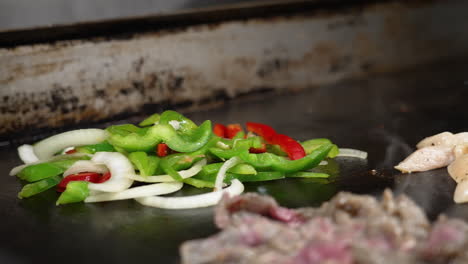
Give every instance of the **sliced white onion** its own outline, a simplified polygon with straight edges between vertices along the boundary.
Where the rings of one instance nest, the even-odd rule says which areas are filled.
[[[339,154],[336,156],[343,157],[353,157],[363,159],[367,159],[368,154],[367,152],[355,149],[347,148],[340,148],[339,150]]]
[[[227,170],[228,170],[238,164],[242,161],[239,157],[233,157],[229,159],[221,166],[221,167],[218,172],[216,178],[214,190],[216,191],[222,189],[224,179],[226,175]]]
[[[103,183],[89,183],[88,187],[90,190],[94,190],[106,192],[119,192],[129,188],[133,182],[128,176],[135,174],[134,168],[129,160],[122,154],[118,152],[98,152],[94,154],[93,159],[91,159],[94,163],[106,165],[110,171],[111,175],[110,179]]]
[[[80,157],[87,156],[91,156],[90,154],[82,153],[73,153],[75,154],[71,154],[55,156],[53,158],[46,160],[42,160],[26,164],[23,164],[15,167],[10,170],[9,174],[10,176],[14,176],[19,173],[22,169],[28,166],[45,162],[53,161],[67,158]]]
[[[75,174],[83,172],[94,172],[103,174],[104,173],[108,172],[108,168],[104,165],[100,164],[98,164],[90,160],[80,160],[78,161],[77,161],[64,172],[63,175],[65,177],[69,175]]]
[[[167,183],[159,183],[142,186],[131,188],[120,192],[112,193],[103,193],[92,196],[88,196],[84,201],[88,203],[93,202],[97,202],[117,200],[131,199],[150,196],[167,194],[175,192],[181,189],[184,183],[180,182],[169,182]]]
[[[144,177],[139,175],[128,175],[129,179],[135,180],[141,182],[155,183],[160,182],[171,182],[175,180],[170,176],[168,175],[164,175],[148,176]],[[185,179],[193,176],[200,172],[203,166],[205,166],[207,162],[206,159],[202,159],[193,165],[190,169],[184,170],[179,171],[180,176]]]
[[[172,120],[168,122],[170,126],[171,125],[175,130],[179,130],[180,128],[180,122],[176,120]]]
[[[223,194],[227,193],[231,196],[239,195],[243,192],[244,188],[243,184],[239,180],[234,179],[229,187],[219,191],[215,191],[198,195],[189,196],[181,197],[167,197],[155,196],[139,198],[135,200],[144,205],[149,206],[160,208],[169,209],[185,209],[205,207],[216,205],[221,199]]]
[[[21,160],[26,164],[27,164],[39,161],[39,159],[34,152],[34,149],[32,145],[25,144],[19,147],[18,148],[18,154]]]
[[[103,141],[108,137],[108,133],[104,130],[100,129],[79,129],[58,134],[45,139],[39,142],[34,145],[34,151],[37,156],[40,160],[45,160],[51,158],[56,153],[68,147],[95,144],[99,143]]]
[[[222,149],[230,149],[230,146],[220,141],[219,140],[216,144],[216,146]]]

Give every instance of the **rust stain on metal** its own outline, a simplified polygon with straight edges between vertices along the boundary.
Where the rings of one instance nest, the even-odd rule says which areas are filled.
[[[426,45],[427,41],[434,41],[438,49],[444,44],[451,48],[444,56],[467,56],[468,37],[459,35],[468,25],[468,18],[462,11],[468,3],[435,1],[430,5],[413,7],[392,3],[387,3],[352,11],[300,15],[237,21],[188,27],[183,30],[137,34],[133,38],[108,40],[101,39],[68,41],[59,43],[28,46],[0,50],[0,136],[29,127],[44,128],[84,122],[98,122],[116,115],[128,115],[139,112],[146,106],[169,105],[180,105],[194,107],[218,98],[232,97],[265,89],[287,90],[294,91],[366,75],[380,71],[392,71],[440,59],[442,55]],[[432,23],[446,23],[448,27],[420,30],[421,23],[425,23],[427,17],[432,17]]]

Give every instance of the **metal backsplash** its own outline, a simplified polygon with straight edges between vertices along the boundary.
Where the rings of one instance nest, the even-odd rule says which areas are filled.
[[[397,71],[422,64],[468,56],[468,14],[468,1],[401,1],[374,3],[361,3],[341,8],[331,8],[310,4],[304,9],[293,14],[256,17],[185,26],[177,29],[149,31],[123,38],[114,37],[57,41],[52,43],[24,45],[0,49],[0,138],[10,138],[19,131],[53,128],[69,125],[98,122],[119,115],[126,116],[163,105],[200,105],[218,98],[234,97],[238,95],[267,89],[280,90],[298,90],[332,83],[346,79],[363,77],[376,72]]]

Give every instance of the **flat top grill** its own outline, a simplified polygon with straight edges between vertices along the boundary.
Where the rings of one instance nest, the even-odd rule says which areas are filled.
[[[391,188],[397,193],[406,193],[422,207],[433,220],[440,213],[468,219],[468,205],[455,205],[451,200],[455,184],[449,177],[445,169],[409,175],[398,174],[392,167],[407,155],[421,138],[442,131],[468,131],[467,123],[468,113],[464,108],[468,92],[465,82],[468,63],[450,63],[423,67],[416,71],[373,77],[363,81],[353,81],[304,91],[294,94],[266,93],[233,100],[217,108],[188,113],[189,117],[198,122],[205,119],[225,123],[255,121],[269,123],[278,130],[300,140],[317,137],[328,137],[340,146],[361,149],[369,152],[369,161],[339,158],[332,165],[340,171],[330,182],[296,179],[265,183],[247,184],[247,190],[273,195],[284,206],[316,206],[327,200],[337,192],[342,190],[375,195],[380,195],[385,188]],[[13,146],[0,147],[0,167],[3,172],[0,182],[0,214],[2,218],[0,246],[0,259],[12,263],[46,262],[89,263],[121,263],[151,261],[166,263],[178,263],[178,246],[185,240],[204,237],[216,232],[212,219],[212,208],[191,210],[169,211],[144,207],[133,201],[125,201],[91,204],[74,204],[58,207],[53,204],[57,196],[54,190],[30,199],[18,200],[16,196],[21,187],[16,177],[10,177],[6,174],[12,167],[20,163]],[[180,194],[186,195],[196,193],[195,189],[185,188]]]

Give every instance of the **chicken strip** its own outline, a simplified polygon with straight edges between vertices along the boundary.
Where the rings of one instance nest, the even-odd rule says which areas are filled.
[[[453,147],[457,145],[466,144],[468,143],[468,132],[463,132],[455,134],[453,134],[449,132],[444,132],[428,137],[424,139],[417,144],[417,148],[420,149],[425,147],[436,146],[440,146]]]
[[[394,168],[403,172],[415,172],[426,171],[430,170],[444,167],[449,165],[454,159],[453,147],[441,146],[437,146],[425,147],[417,150],[396,166]]]

